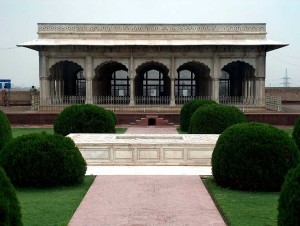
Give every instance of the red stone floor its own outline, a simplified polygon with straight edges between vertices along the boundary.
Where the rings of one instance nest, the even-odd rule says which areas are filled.
[[[226,225],[223,220],[206,189],[199,176],[97,176],[93,184],[70,221],[69,226],[152,226],[157,225],[166,226],[222,226]]]

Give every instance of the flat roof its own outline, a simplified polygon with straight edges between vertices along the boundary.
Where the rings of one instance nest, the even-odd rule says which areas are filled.
[[[272,50],[286,46],[287,44],[266,39],[266,24],[262,23],[248,24],[82,24],[38,23],[38,39],[22,43],[16,46],[26,47],[36,50],[43,46],[267,46],[266,51]]]

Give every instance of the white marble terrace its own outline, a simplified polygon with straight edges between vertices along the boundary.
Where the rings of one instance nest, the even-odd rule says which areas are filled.
[[[88,166],[107,165],[120,165],[143,166],[172,165],[177,166],[181,165],[192,166],[211,166],[211,156],[219,135],[189,134],[190,135],[172,134],[71,134],[67,136],[73,140],[85,159]]]

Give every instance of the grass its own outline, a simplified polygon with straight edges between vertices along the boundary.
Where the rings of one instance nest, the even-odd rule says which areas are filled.
[[[31,133],[36,133],[45,132],[51,134],[55,133],[54,132],[53,128],[12,128],[13,139],[14,138],[23,135]],[[121,134],[125,133],[127,129],[128,128],[116,128],[116,133]]]
[[[127,130],[127,128],[116,128],[116,133],[119,134],[124,134]]]
[[[279,193],[269,192],[249,192],[239,191],[222,188],[216,185],[212,178],[208,178],[203,181],[217,206],[225,219],[228,225],[233,226],[247,226],[251,225],[260,226],[272,226],[277,225],[277,208]]]
[[[24,226],[38,226],[67,225],[93,181],[95,177],[91,176],[86,176],[83,183],[79,185],[69,187],[65,187],[46,189],[17,189],[17,196],[20,203],[22,214],[22,219]]]
[[[12,128],[12,132],[13,138],[23,135],[33,133],[37,133],[44,132],[52,134],[54,133],[53,128]]]

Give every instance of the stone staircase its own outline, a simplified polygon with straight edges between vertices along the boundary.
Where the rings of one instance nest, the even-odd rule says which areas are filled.
[[[171,123],[167,120],[162,118],[157,115],[145,115],[147,116],[142,118],[138,120],[137,120],[133,123],[131,123],[131,125],[142,126],[173,126],[174,124],[175,123]]]

